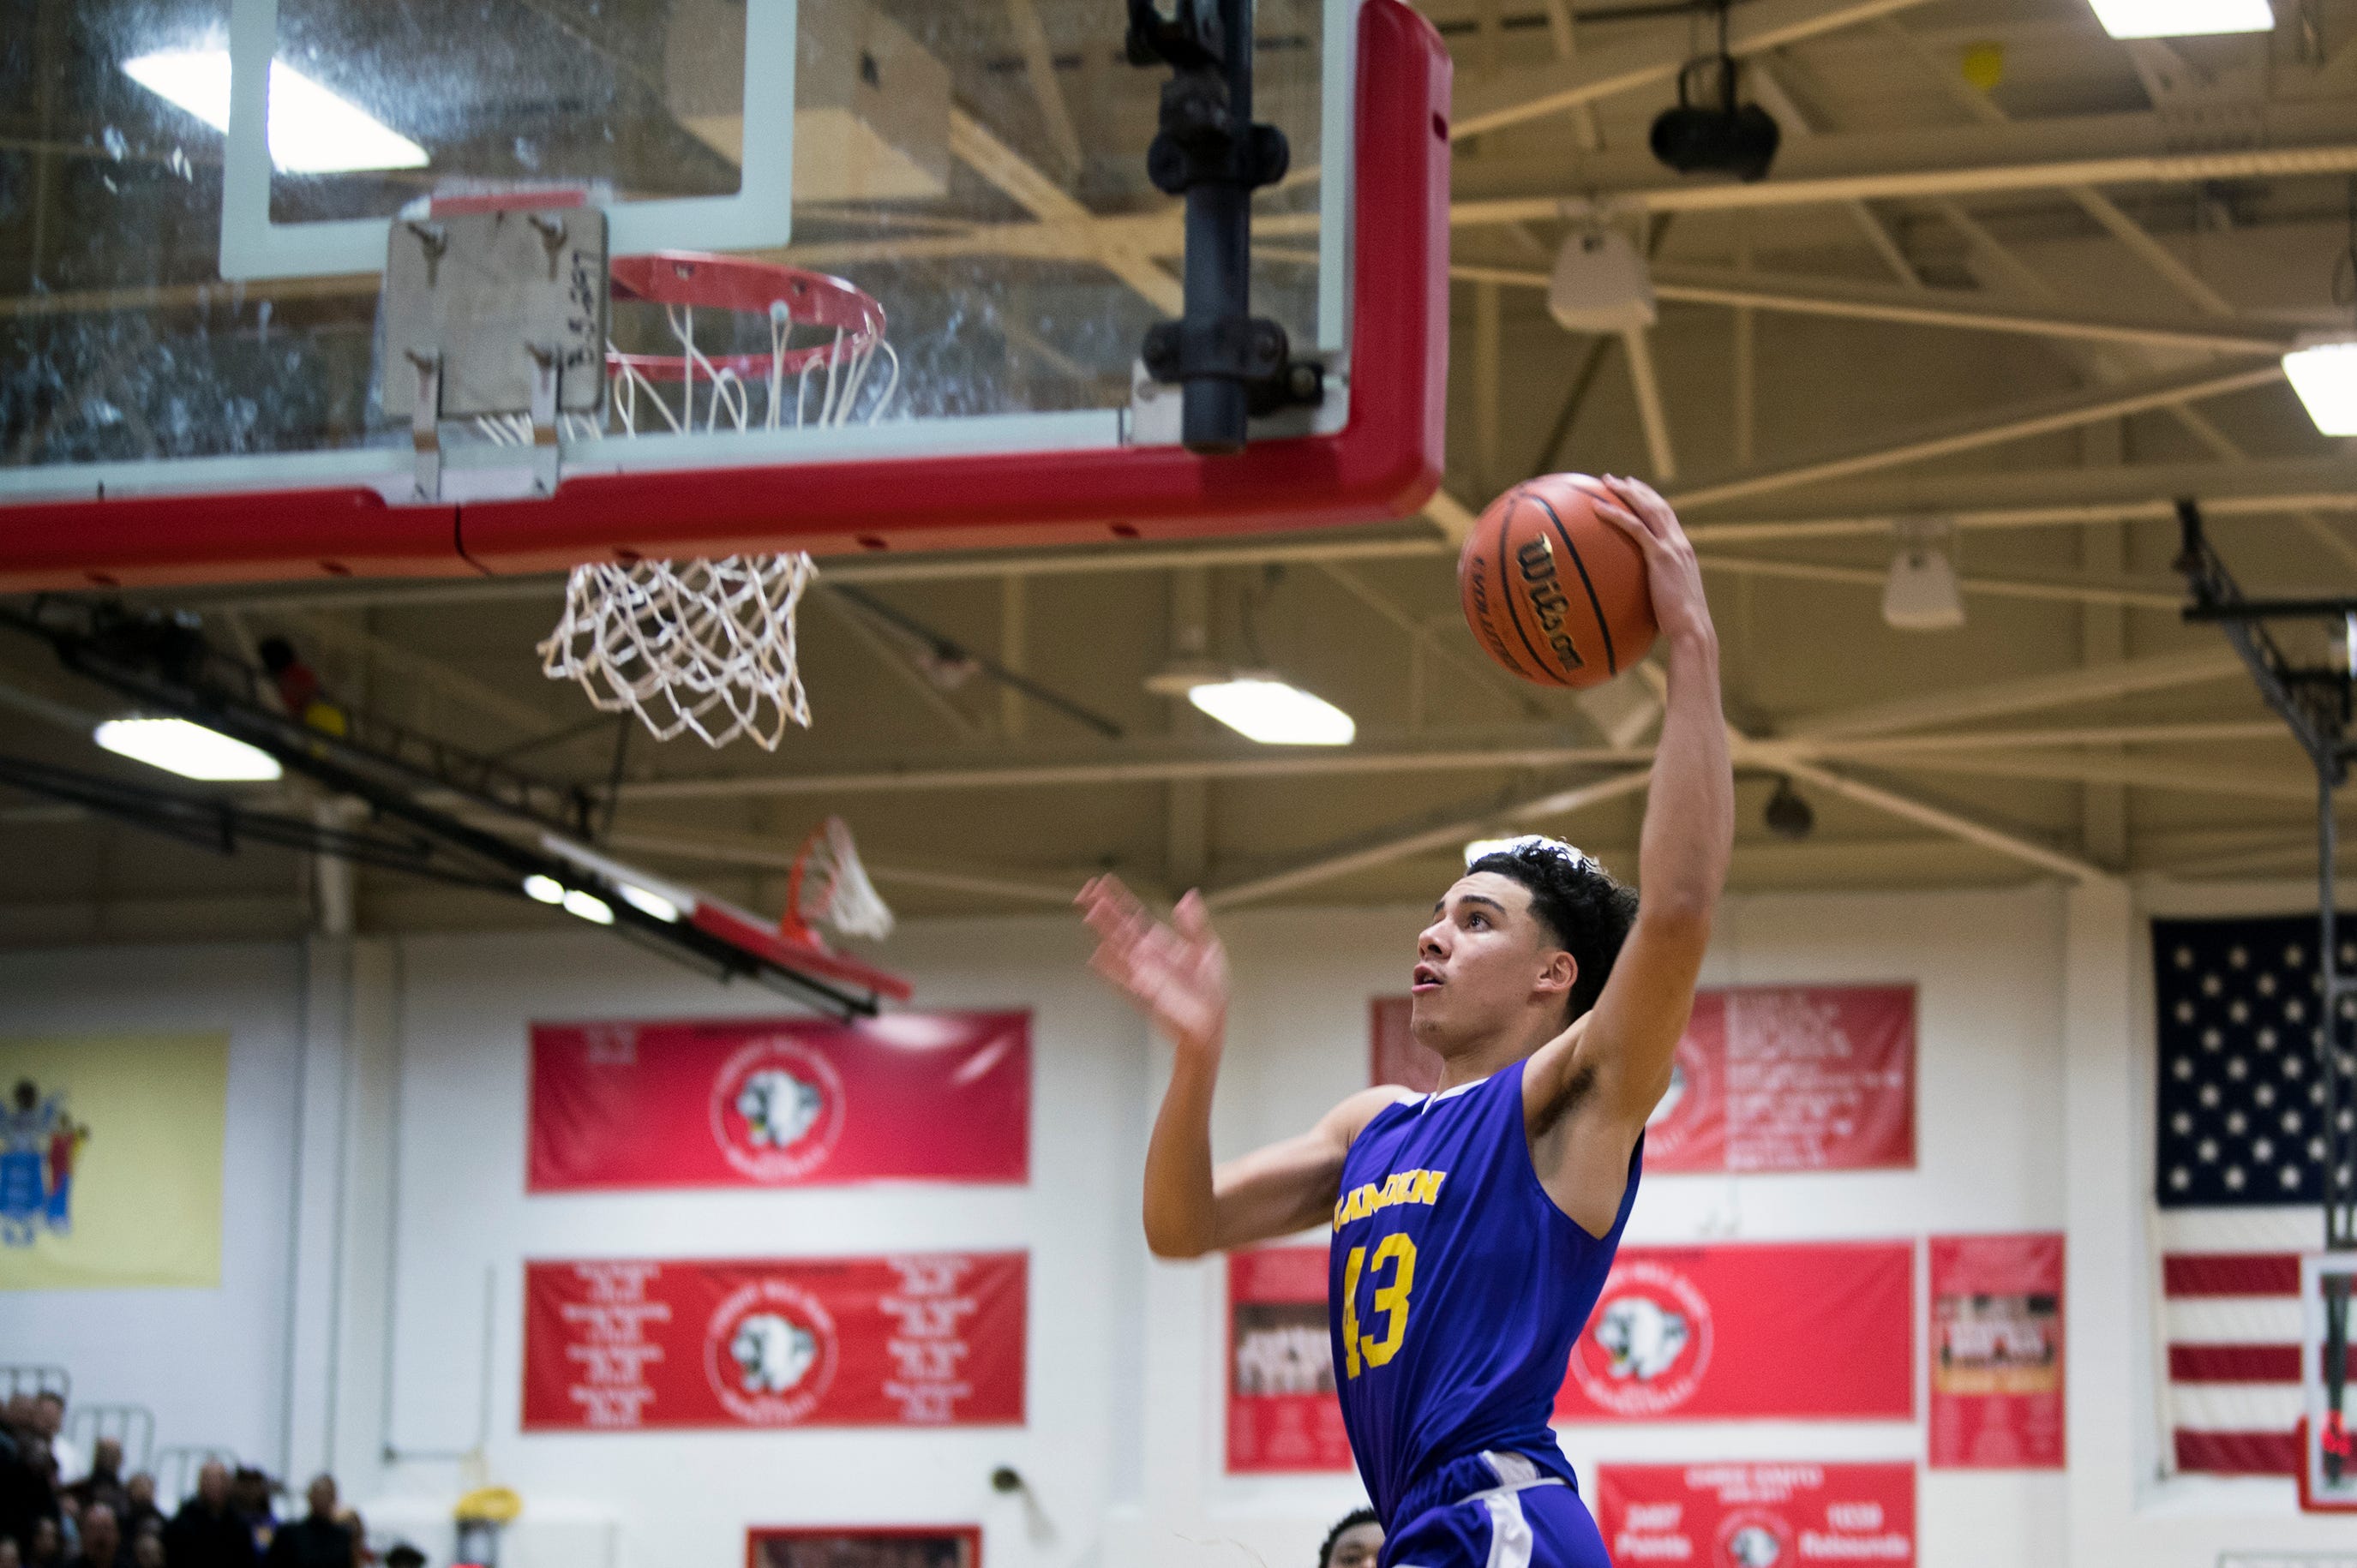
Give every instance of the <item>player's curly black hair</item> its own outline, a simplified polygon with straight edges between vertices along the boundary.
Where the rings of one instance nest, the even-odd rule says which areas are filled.
[[[1613,879],[1596,860],[1556,840],[1530,838],[1480,856],[1468,867],[1468,873],[1487,872],[1506,876],[1529,889],[1532,912],[1576,961],[1578,972],[1566,1001],[1566,1021],[1578,1019],[1595,1005],[1635,918],[1638,906],[1637,893]]]
[[[1380,1522],[1373,1509],[1361,1507],[1347,1514],[1338,1520],[1329,1531],[1318,1552],[1318,1568],[1328,1568],[1335,1547],[1343,1534],[1352,1529],[1361,1525]]]

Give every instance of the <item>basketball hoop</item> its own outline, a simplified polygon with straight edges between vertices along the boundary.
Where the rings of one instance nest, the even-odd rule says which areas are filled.
[[[576,439],[646,434],[734,433],[876,423],[897,392],[900,365],[885,338],[886,314],[875,299],[845,280],[796,268],[726,256],[664,252],[616,259],[611,265],[615,296],[662,304],[679,353],[626,353],[608,343],[609,404],[605,425],[583,414],[565,414],[565,434]],[[811,714],[798,668],[794,614],[816,567],[806,553],[679,562],[629,559],[575,567],[558,627],[540,647],[546,676],[577,681],[601,712],[635,712],[660,740],[690,730],[716,748],[743,735],[774,751],[790,723],[807,728]],[[694,341],[697,307],[765,318],[770,335],[768,353],[707,355]],[[494,442],[529,443],[529,421],[478,422]],[[817,341],[791,342],[797,328],[819,334]],[[886,374],[872,376],[880,356]]]
[[[858,857],[848,826],[838,817],[830,817],[810,834],[796,855],[790,870],[787,901],[780,924],[781,936],[823,948],[813,927],[821,920],[845,934],[878,940],[890,934],[895,918],[877,892]]]

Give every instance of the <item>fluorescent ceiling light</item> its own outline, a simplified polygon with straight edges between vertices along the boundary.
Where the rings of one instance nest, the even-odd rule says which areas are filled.
[[[596,897],[579,890],[567,890],[563,895],[562,907],[565,911],[595,924],[610,925],[615,919],[610,907]]]
[[[661,881],[648,874],[602,855],[554,832],[541,834],[541,847],[591,872],[615,888],[624,902],[665,923],[677,923],[698,904],[697,895],[682,887]]]
[[[562,885],[551,877],[536,874],[523,878],[522,889],[527,896],[538,902],[553,906],[563,905],[566,892]]]
[[[260,749],[204,726],[180,718],[133,718],[104,721],[94,728],[93,740],[105,750],[191,779],[205,781],[268,781],[281,779],[283,771],[277,760]]]
[[[673,900],[659,894],[628,882],[618,884],[618,891],[623,901],[654,918],[669,923],[676,923],[682,918],[682,910]]]
[[[2090,0],[2098,20],[2113,38],[2124,39],[2265,32],[2272,30],[2276,22],[2267,0]]]
[[[1355,739],[1355,725],[1350,715],[1324,700],[1281,681],[1269,678],[1246,677],[1193,686],[1186,694],[1195,707],[1255,742],[1273,745],[1344,746]]]
[[[2304,335],[2282,361],[2286,375],[2320,433],[2331,436],[2357,436],[2357,334]]]
[[[270,69],[267,137],[271,160],[276,168],[292,173],[311,174],[426,166],[430,160],[425,149],[281,60],[273,59]],[[230,126],[231,59],[225,49],[153,52],[124,61],[122,70],[143,86],[225,134]]]

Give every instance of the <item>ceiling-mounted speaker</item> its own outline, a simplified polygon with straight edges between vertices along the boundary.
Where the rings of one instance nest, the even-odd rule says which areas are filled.
[[[1775,120],[1756,103],[1737,103],[1738,62],[1723,53],[1691,59],[1678,76],[1679,104],[1657,116],[1651,130],[1650,147],[1658,160],[1682,174],[1711,172],[1729,174],[1747,183],[1763,178],[1778,150],[1781,134]],[[1717,93],[1708,95],[1700,86],[1704,75],[1717,71]],[[1713,96],[1716,102],[1696,102]]]
[[[1606,334],[1654,325],[1658,312],[1647,266],[1626,234],[1596,223],[1576,229],[1565,241],[1550,278],[1547,303],[1550,316],[1567,331]]]

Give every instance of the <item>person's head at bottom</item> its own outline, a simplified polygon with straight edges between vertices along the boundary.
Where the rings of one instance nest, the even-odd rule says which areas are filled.
[[[307,1490],[307,1500],[311,1517],[324,1520],[334,1520],[337,1515],[338,1492],[337,1484],[331,1476],[322,1473],[312,1479]]]
[[[414,1545],[404,1541],[397,1543],[389,1549],[384,1557],[385,1568],[425,1568],[426,1559],[425,1553]]]
[[[1319,1551],[1318,1568],[1374,1568],[1383,1540],[1383,1528],[1372,1508],[1361,1508],[1344,1516],[1330,1529]]]

